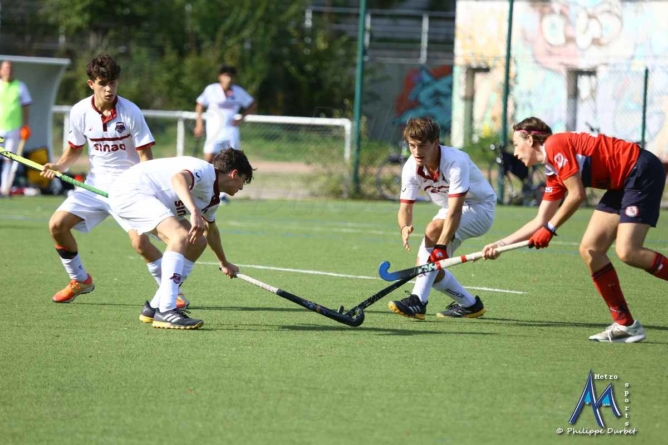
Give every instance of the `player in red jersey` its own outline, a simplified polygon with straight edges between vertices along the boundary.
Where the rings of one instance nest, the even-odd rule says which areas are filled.
[[[485,258],[492,259],[498,257],[497,247],[528,239],[534,248],[546,248],[559,227],[573,215],[585,199],[585,187],[607,190],[594,211],[580,245],[580,254],[590,270],[594,284],[608,306],[614,322],[604,331],[588,338],[593,341],[633,343],[647,338],[639,321],[633,318],[623,295],[617,274],[606,252],[616,240],[615,251],[620,260],[631,266],[642,269],[663,280],[668,280],[668,258],[643,246],[649,227],[655,227],[658,220],[661,200],[666,180],[666,174],[660,160],[650,152],[639,148],[636,144],[603,135],[594,136],[580,133],[562,133],[553,135],[550,127],[538,118],[530,117],[515,125],[513,137],[514,155],[529,166],[542,162],[545,166],[547,178],[545,194],[536,217],[512,234],[483,248]]]

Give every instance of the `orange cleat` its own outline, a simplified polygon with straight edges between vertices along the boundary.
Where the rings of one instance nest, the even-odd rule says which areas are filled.
[[[176,305],[177,309],[185,309],[189,307],[190,302],[181,291],[177,296]]]
[[[65,288],[58,292],[52,297],[52,301],[59,303],[70,303],[78,296],[92,292],[95,288],[92,277],[89,274],[84,282],[79,282],[75,280],[71,280],[69,284]]]

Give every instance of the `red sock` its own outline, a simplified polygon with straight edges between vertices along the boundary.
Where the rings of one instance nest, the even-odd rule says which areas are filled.
[[[656,253],[654,260],[651,267],[646,271],[649,273],[657,277],[668,281],[668,259],[663,255],[657,252]]]
[[[606,303],[609,309],[613,319],[617,323],[626,326],[633,324],[634,320],[628,307],[621,289],[618,277],[613,265],[610,263],[598,271],[592,274],[592,279],[596,288]]]

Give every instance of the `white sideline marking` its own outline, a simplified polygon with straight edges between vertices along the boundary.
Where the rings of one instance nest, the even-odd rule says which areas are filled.
[[[343,278],[348,278],[372,280],[379,280],[380,278],[376,277],[333,273],[321,271],[286,268],[268,266],[237,264],[237,266],[255,269],[289,272],[316,275],[329,276]],[[522,295],[527,293],[526,292],[503,289],[483,287],[463,286],[469,289],[488,291],[502,293],[518,294]],[[217,266],[220,264],[216,262],[198,262],[198,264]]]

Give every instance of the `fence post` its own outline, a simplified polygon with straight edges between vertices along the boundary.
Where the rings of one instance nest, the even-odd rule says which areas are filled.
[[[501,149],[503,153],[506,149],[506,146],[508,142],[508,103],[510,75],[511,49],[514,0],[509,0],[508,27],[506,45],[505,64],[503,92],[503,98],[501,128]],[[499,172],[497,184],[497,196],[499,202],[503,202],[504,196],[504,178],[502,170],[502,166],[499,166]]]
[[[642,113],[641,136],[641,148],[645,149],[646,122],[647,108],[648,83],[649,70],[646,66],[644,73],[643,99]]]
[[[185,131],[184,118],[179,116],[177,123],[177,147],[176,145],[177,152],[177,156],[184,156],[185,136]]]
[[[364,73],[365,43],[365,38],[366,34],[365,30],[367,10],[366,9],[366,0],[361,0],[359,12],[357,52],[357,57],[355,83],[354,108],[354,146],[353,157],[352,180],[353,193],[357,195],[360,189],[359,178],[359,162],[361,143],[361,130],[363,90]]]

